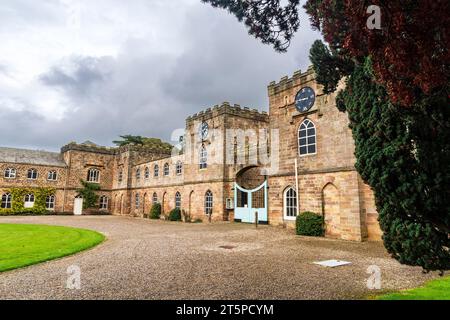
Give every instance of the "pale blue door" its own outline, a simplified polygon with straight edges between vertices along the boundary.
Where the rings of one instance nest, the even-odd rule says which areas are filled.
[[[256,188],[251,190],[244,189],[236,183],[234,187],[235,217],[234,216],[235,221],[239,221],[249,223],[254,223],[255,219],[256,211],[258,214],[258,222],[268,222],[267,205],[267,180],[263,184]]]

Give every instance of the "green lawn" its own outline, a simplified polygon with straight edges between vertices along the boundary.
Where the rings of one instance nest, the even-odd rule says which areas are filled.
[[[450,300],[450,277],[449,276],[433,280],[427,283],[422,287],[417,288],[408,290],[401,291],[380,296],[376,299],[385,300]]]
[[[89,230],[57,226],[35,225],[7,224],[0,224],[0,272],[27,266],[38,263],[70,255],[92,247],[102,242],[105,238],[102,234]]]

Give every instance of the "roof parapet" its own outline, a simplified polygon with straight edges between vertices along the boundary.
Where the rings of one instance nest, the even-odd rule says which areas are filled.
[[[312,65],[310,65],[307,69],[307,71],[303,72],[300,70],[295,71],[292,76],[293,77],[284,76],[281,78],[279,82],[273,81],[270,82],[268,86],[269,94],[272,94],[278,92],[276,91],[280,91],[288,89],[294,85],[297,85],[299,81],[302,82],[306,82],[307,80],[314,79],[315,75],[314,70]]]
[[[208,119],[222,114],[228,114],[238,116],[247,117],[251,117],[256,120],[263,121],[268,121],[268,114],[264,111],[260,111],[256,108],[242,107],[238,104],[230,104],[230,102],[225,101],[220,104],[213,107],[209,107],[186,118],[187,122],[191,121]]]

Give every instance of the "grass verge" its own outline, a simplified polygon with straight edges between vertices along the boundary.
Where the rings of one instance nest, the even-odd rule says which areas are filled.
[[[0,224],[0,272],[28,266],[73,254],[93,247],[104,241],[105,237],[100,233],[90,230],[58,226],[19,224]]]

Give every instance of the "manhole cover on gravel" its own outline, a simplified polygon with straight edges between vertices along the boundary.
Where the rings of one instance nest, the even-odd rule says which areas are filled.
[[[219,246],[219,248],[230,250],[236,248],[235,246],[227,245],[221,245],[223,246]]]

